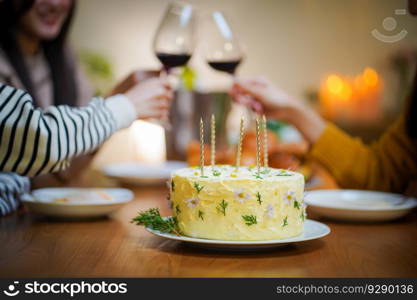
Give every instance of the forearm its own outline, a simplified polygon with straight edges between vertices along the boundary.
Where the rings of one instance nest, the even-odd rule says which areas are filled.
[[[60,170],[75,156],[87,153],[93,150],[106,140],[113,132],[128,125],[135,117],[135,111],[124,96],[116,96],[106,101],[102,99],[94,99],[89,106],[82,108],[74,108],[66,106],[52,106],[44,111],[33,107],[32,100],[28,94],[8,86],[0,86],[0,151],[1,155],[0,164],[0,171],[7,171],[16,172],[23,175],[32,176]]]
[[[297,128],[303,136],[310,144],[314,144],[319,138],[323,132],[326,126],[325,122],[317,113],[307,106],[296,103],[292,105],[281,109],[273,110],[270,113],[273,117],[291,124]]]

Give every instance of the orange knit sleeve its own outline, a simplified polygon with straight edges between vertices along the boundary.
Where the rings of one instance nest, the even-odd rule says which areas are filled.
[[[310,157],[318,161],[326,167],[333,175],[340,186],[344,188],[367,189],[396,192],[400,193],[404,192],[410,180],[417,178],[417,144],[406,135],[405,130],[404,118],[402,117],[396,121],[378,141],[370,146],[365,145],[358,139],[352,138],[334,125],[329,123],[320,138],[313,146],[309,154]]]

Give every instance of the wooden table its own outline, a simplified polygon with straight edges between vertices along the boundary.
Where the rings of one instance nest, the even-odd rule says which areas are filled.
[[[415,212],[407,217],[394,222],[378,224],[350,224],[325,221],[331,228],[331,234],[321,239],[266,252],[250,253],[221,253],[190,247],[181,243],[165,240],[149,234],[142,228],[128,222],[139,210],[159,206],[164,214],[168,214],[165,188],[143,188],[135,189],[136,199],[109,218],[92,221],[74,222],[51,221],[46,218],[28,213],[16,214],[0,219],[0,277],[67,276],[164,277],[313,277],[371,276],[382,277],[417,276],[417,218]]]

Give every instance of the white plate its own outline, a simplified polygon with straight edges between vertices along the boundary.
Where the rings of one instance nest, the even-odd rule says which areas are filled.
[[[349,221],[365,221],[369,222],[376,221],[385,221],[400,218],[408,213],[417,206],[417,199],[410,197],[406,197],[402,195],[381,192],[354,190],[318,190],[308,192],[305,198],[305,201],[310,211],[322,216],[328,217],[333,219],[337,219]]]
[[[174,234],[165,233],[147,228],[145,229],[149,232],[163,238],[189,243],[192,245],[207,248],[218,250],[248,251],[267,249],[279,247],[294,243],[317,239],[325,236],[330,233],[330,229],[326,224],[311,220],[306,220],[304,226],[304,232],[298,236],[290,238],[278,240],[245,241],[221,240],[215,240],[195,238],[184,236],[178,236]]]
[[[31,195],[25,195],[22,200],[29,208],[32,211],[54,217],[67,218],[93,218],[108,215],[133,199],[134,195],[129,189],[109,188],[101,188],[97,189],[87,188],[44,188],[42,189],[34,190]],[[94,196],[96,191],[104,191],[111,199],[103,199]],[[54,201],[58,198],[65,198],[70,197],[72,201],[64,203]]]
[[[165,183],[170,177],[172,172],[179,169],[187,167],[187,165],[185,162],[177,161],[168,161],[161,165],[151,165],[143,163],[133,162],[113,164],[107,166],[103,168],[103,172],[108,176],[118,180],[125,183],[132,184],[156,184]]]

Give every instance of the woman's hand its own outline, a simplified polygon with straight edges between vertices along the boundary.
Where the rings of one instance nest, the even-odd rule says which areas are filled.
[[[125,94],[130,100],[136,108],[137,115],[139,119],[161,119],[163,120],[167,118],[171,101],[173,97],[173,92],[170,85],[166,79],[158,78],[152,78],[143,81],[126,92]]]
[[[232,88],[231,93],[232,97],[239,103],[250,106],[256,111],[261,112],[263,111],[272,117],[277,114],[281,114],[282,111],[290,109],[296,106],[302,106],[302,103],[291,97],[283,91],[278,88],[266,78],[262,77],[256,77],[254,78],[241,78],[236,80]]]
[[[267,116],[293,124],[304,136],[309,142],[313,143],[319,138],[325,127],[325,122],[316,112],[302,102],[292,97],[277,87],[267,79],[263,77],[256,77],[258,78],[237,79],[234,84],[230,93],[233,98],[238,102],[247,106],[258,112],[264,112]]]

